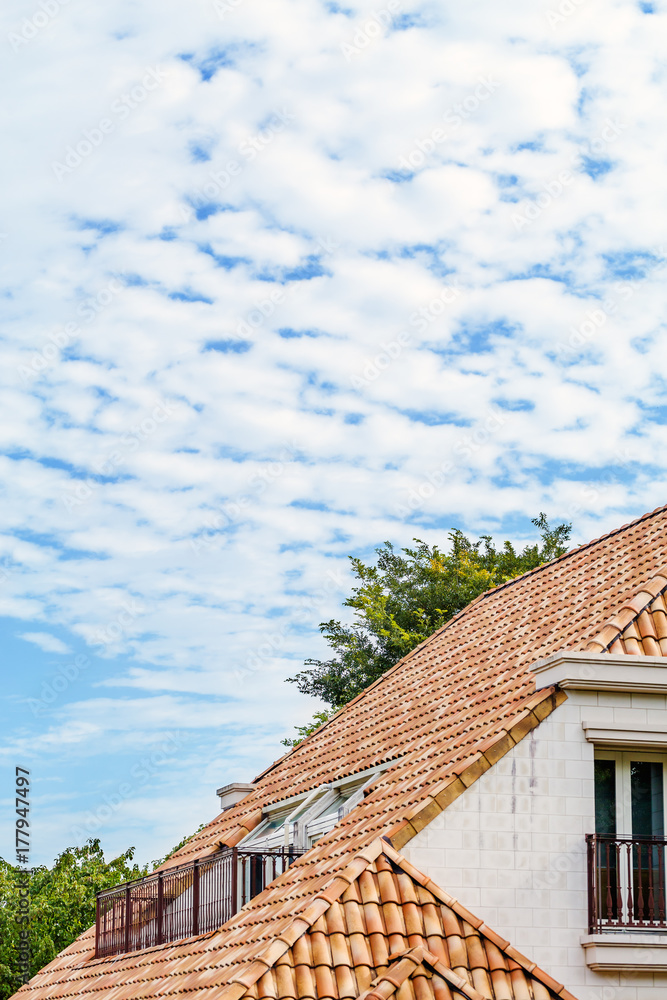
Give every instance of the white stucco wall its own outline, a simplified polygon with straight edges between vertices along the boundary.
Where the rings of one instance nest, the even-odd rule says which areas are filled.
[[[586,742],[581,721],[605,724],[667,726],[667,702],[663,695],[568,691],[569,699],[402,849],[409,860],[582,1000],[667,1000],[667,972],[595,972],[587,967],[581,939],[587,935],[587,886],[585,834],[594,831],[593,745]]]

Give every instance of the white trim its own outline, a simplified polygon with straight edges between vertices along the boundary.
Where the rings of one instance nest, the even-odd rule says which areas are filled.
[[[348,784],[354,783],[366,777],[382,773],[399,762],[403,757],[397,757],[390,760],[363,770],[343,777],[327,783],[329,787],[335,789]],[[271,803],[266,804],[263,808],[264,815],[268,815],[274,812],[293,805],[295,806],[304,801],[307,793],[301,793],[301,794]]]
[[[306,847],[312,846],[320,836],[330,831],[335,826],[338,821],[338,815],[335,811],[334,813],[326,813],[310,821],[306,830]]]
[[[337,817],[339,821],[362,801],[369,787],[375,779],[376,775],[372,773],[368,778],[354,793],[344,804],[340,806],[337,812]]]
[[[667,657],[652,657],[634,654],[615,656],[609,654],[573,652],[565,654],[553,654],[531,666],[530,670],[535,674],[538,689],[556,684],[563,689],[634,692],[667,694]]]
[[[300,812],[294,823],[294,833],[293,840],[294,846],[301,848],[308,847],[308,829],[309,823],[320,815],[326,812],[329,807],[337,798],[337,791],[330,785],[326,785],[322,787],[326,790],[323,795],[318,797],[306,812]],[[285,845],[289,847],[289,840]]]
[[[311,789],[309,792],[266,805],[263,809],[263,820],[241,843],[264,849],[287,846],[306,847],[317,837],[333,828],[340,819],[339,807],[330,811],[339,797],[337,793],[341,792],[344,796],[347,789],[353,789],[352,797],[340,807],[347,810],[349,803],[357,804],[370,784],[381,774],[398,762],[402,758],[396,758]],[[266,834],[265,829],[277,815],[282,817],[279,825]]]
[[[634,725],[631,730],[610,722],[592,722],[583,721],[582,726],[586,740],[600,747],[657,750],[667,751],[667,728],[663,728],[654,726]]]
[[[667,971],[667,932],[617,932],[613,933],[587,935],[581,939],[587,966],[596,971]]]
[[[290,843],[297,848],[303,847],[301,833],[302,827],[299,818],[303,819],[315,813],[317,808],[322,806],[322,800],[326,800],[333,791],[331,784],[324,783],[312,791],[299,803],[295,807],[285,819],[283,825],[284,847],[289,849]],[[307,811],[302,817],[303,809]],[[293,831],[290,837],[291,830]]]

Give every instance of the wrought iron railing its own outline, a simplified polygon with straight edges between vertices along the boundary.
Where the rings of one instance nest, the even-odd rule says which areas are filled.
[[[665,854],[667,839],[660,837],[617,837],[594,834],[587,835],[589,931],[595,933],[605,929],[633,928],[640,929],[663,929],[667,926],[666,917]]]
[[[297,849],[259,850],[230,848],[187,864],[165,870],[97,894],[96,945],[96,958],[141,949],[209,932],[222,926],[241,907],[287,869],[294,860],[305,851]]]

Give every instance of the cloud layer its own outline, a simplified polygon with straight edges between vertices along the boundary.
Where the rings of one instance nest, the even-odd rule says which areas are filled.
[[[196,0],[186,6],[145,1],[89,8],[74,0],[46,0],[31,10],[14,0],[3,11],[4,67],[15,103],[4,124],[2,244],[4,325],[0,435],[2,510],[0,608],[9,634],[41,647],[45,659],[12,689],[13,732],[1,749],[7,768],[22,753],[60,790],[43,805],[45,843],[67,846],[72,830],[147,752],[168,754],[153,776],[115,808],[99,829],[114,850],[137,841],[144,858],[154,857],[214,809],[213,789],[227,778],[249,779],[280,751],[279,738],[316,707],[283,681],[306,657],[323,651],[316,624],[337,614],[349,583],[346,555],[418,536],[443,542],[453,526],[522,539],[539,509],[574,522],[577,543],[665,502],[665,421],[662,334],[665,309],[665,5],[616,0],[460,5],[393,0],[384,4],[273,0]],[[183,829],[162,824],[167,802],[178,805]],[[189,732],[189,742],[172,746],[176,732]],[[62,659],[71,646],[83,660]]]

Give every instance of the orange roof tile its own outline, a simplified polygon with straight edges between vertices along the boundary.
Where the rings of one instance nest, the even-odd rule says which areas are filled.
[[[86,971],[80,968],[70,978],[66,996],[102,996],[107,1000],[142,1000],[156,996],[187,995],[189,1000],[197,995],[250,1000],[363,999],[388,998],[400,990],[402,1000],[439,1000],[447,991],[474,1000],[503,1000],[521,997],[569,1000],[570,995],[543,971],[511,949],[491,930],[473,918],[459,902],[437,887],[385,841],[377,839],[358,858],[364,865],[347,865],[336,896],[312,923],[295,917],[242,972],[237,971],[225,989],[210,991],[222,971],[219,961],[219,934],[89,965]],[[36,997],[53,995],[46,985],[29,990]],[[435,975],[443,981],[439,992],[431,982]],[[100,965],[114,969],[100,977]],[[405,937],[408,924],[411,928],[411,941]],[[191,961],[183,962],[181,957],[189,952]],[[298,924],[298,934],[289,933]]]
[[[34,1000],[56,1000],[75,995],[97,1000],[121,1000],[120,993],[131,984],[135,1000],[159,984],[159,997],[178,992],[182,961],[191,960],[190,971],[216,970],[206,995],[239,1000],[275,969],[294,944],[295,920],[310,928],[352,884],[360,886],[365,920],[385,920],[383,904],[362,898],[375,890],[360,877],[358,859],[375,862],[377,836],[386,835],[399,849],[565,699],[564,693],[553,689],[537,691],[530,665],[555,652],[592,649],[650,654],[667,641],[667,575],[667,510],[666,506],[478,598],[298,746],[264,771],[250,794],[203,829],[169,861],[169,866],[240,841],[260,821],[263,807],[386,761],[392,765],[367,789],[363,801],[284,874],[215,934],[104,960],[93,960],[93,932],[87,931],[18,993]],[[356,968],[350,942],[349,962],[314,967],[318,998],[351,989],[348,971]],[[377,970],[390,941],[385,932],[367,929],[366,939]],[[389,908],[392,941],[401,939],[403,951],[412,946],[396,912]],[[478,967],[477,978],[484,991],[492,988],[499,970]],[[443,961],[447,940],[436,935],[427,947]],[[512,967],[507,982],[519,983],[511,997],[527,996]],[[438,997],[444,996],[444,982],[434,975],[429,981]],[[481,924],[469,913],[464,919],[472,929]],[[422,888],[436,895],[439,889],[427,881]],[[292,989],[288,973],[279,990]]]
[[[647,582],[639,592],[630,594],[604,626],[586,645],[586,651],[630,655],[667,656],[667,604],[664,597],[667,592],[667,578],[660,573]]]

